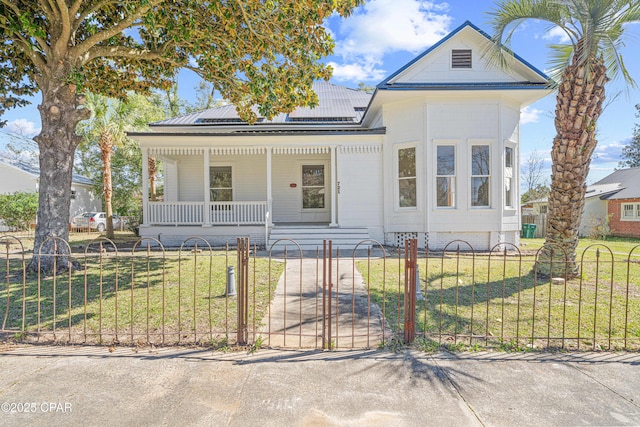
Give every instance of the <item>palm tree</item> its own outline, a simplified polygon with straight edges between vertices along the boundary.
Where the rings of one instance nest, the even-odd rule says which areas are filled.
[[[89,93],[87,97],[87,105],[93,113],[90,119],[79,124],[79,132],[83,137],[83,144],[93,144],[97,143],[100,153],[102,172],[102,186],[106,217],[106,237],[114,239],[113,218],[113,206],[112,199],[113,195],[112,174],[112,157],[114,150],[124,146],[127,141],[126,130],[139,130],[145,127],[149,122],[161,119],[163,115],[158,100],[148,99],[142,95],[132,94],[127,102]]]
[[[552,146],[552,180],[548,206],[546,248],[562,248],[553,250],[563,261],[566,253],[567,263],[555,262],[551,272],[549,259],[555,258],[547,249],[536,266],[536,270],[546,275],[568,272],[569,277],[577,275],[576,249],[578,242],[578,231],[585,201],[586,181],[592,156],[597,144],[596,135],[596,123],[602,111],[605,95],[605,84],[611,79],[621,76],[631,87],[636,85],[625,67],[620,53],[626,24],[640,21],[640,3],[635,0],[506,0],[497,3],[497,9],[491,12],[495,46],[493,57],[499,60],[503,66],[506,62],[505,54],[510,51],[498,48],[509,43],[516,28],[526,20],[541,20],[561,29],[569,37],[570,43],[550,46],[553,50],[551,77],[557,82],[557,94],[555,116],[556,135]]]

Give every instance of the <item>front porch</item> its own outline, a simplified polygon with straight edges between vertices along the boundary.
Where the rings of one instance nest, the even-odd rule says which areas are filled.
[[[336,146],[318,146],[294,147],[203,147],[178,149],[174,148],[143,148],[143,165],[151,157],[162,160],[164,165],[164,193],[162,201],[151,201],[148,171],[143,167],[143,228],[168,225],[175,226],[222,226],[261,225],[269,228],[276,222],[309,222],[328,223],[332,226],[338,226],[337,207]]]

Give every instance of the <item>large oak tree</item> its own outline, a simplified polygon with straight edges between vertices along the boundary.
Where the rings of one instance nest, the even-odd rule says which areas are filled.
[[[578,273],[576,251],[578,240],[578,232],[585,201],[586,181],[592,156],[597,144],[596,127],[605,99],[605,85],[611,79],[621,75],[630,85],[634,83],[625,66],[620,50],[624,42],[623,37],[628,23],[640,22],[640,3],[636,0],[506,0],[498,2],[496,10],[492,14],[494,38],[498,45],[508,44],[518,25],[528,20],[542,20],[563,31],[571,41],[567,44],[553,45],[552,77],[558,82],[555,115],[556,134],[551,152],[552,162],[552,171],[547,220],[546,248],[554,248],[561,261],[554,263],[561,274],[565,269],[570,277]],[[544,250],[540,261],[536,266],[537,271],[546,274],[555,273],[556,267],[550,268],[551,250]],[[495,50],[496,55],[502,55],[506,50]]]
[[[168,88],[180,69],[190,69],[214,85],[221,95],[237,106],[241,116],[249,121],[256,118],[251,106],[258,105],[260,113],[268,117],[280,111],[290,111],[297,106],[312,104],[318,100],[312,89],[312,81],[330,76],[330,69],[318,61],[332,52],[333,42],[321,22],[336,11],[345,17],[362,0],[226,0],[216,1],[182,0],[167,1],[155,0],[0,0],[0,74],[3,84],[0,88],[0,114],[7,108],[24,105],[28,96],[41,92],[42,101],[39,107],[43,129],[35,139],[39,145],[41,174],[35,246],[36,254],[50,235],[68,239],[70,192],[74,153],[80,139],[76,133],[77,124],[91,115],[83,105],[85,92],[125,99],[127,91],[146,92],[153,88]],[[42,268],[47,269],[53,265],[51,256],[42,256]],[[41,249],[43,254],[53,254],[53,245],[48,243]],[[37,266],[37,256],[31,266]]]

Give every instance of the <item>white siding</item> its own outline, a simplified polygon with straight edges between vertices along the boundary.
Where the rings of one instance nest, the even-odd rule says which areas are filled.
[[[384,121],[387,128],[387,134],[385,138],[384,157],[384,198],[385,232],[420,232],[425,231],[425,215],[424,174],[425,170],[424,157],[424,97],[406,102],[385,106],[385,116]],[[396,152],[398,148],[404,148],[414,144],[416,148],[417,198],[417,205],[415,209],[406,208],[400,210],[398,200],[397,177],[397,163]]]
[[[601,228],[604,224],[608,222],[608,208],[606,200],[602,200],[598,197],[590,197],[585,200],[585,205],[579,230],[579,234],[582,236],[587,236],[594,231],[595,228]]]
[[[483,50],[487,42],[486,38],[470,28],[466,28],[455,37],[442,44],[432,51],[425,57],[411,66],[394,79],[394,81],[406,83],[421,83],[428,82],[432,83],[481,82],[509,82],[526,81],[530,79],[541,78],[516,60],[509,60],[510,68],[505,71],[498,68],[484,60]],[[472,68],[451,68],[451,51],[455,49],[472,49]]]
[[[499,118],[499,103],[467,102],[463,103],[432,103],[428,104],[427,127],[431,147],[427,154],[430,158],[429,165],[435,173],[429,174],[430,206],[429,232],[448,233],[488,232],[501,229],[502,179],[502,144],[497,143],[500,139]],[[456,208],[436,208],[435,192],[436,148],[437,144],[453,144],[456,148]],[[480,208],[471,207],[471,147],[475,144],[491,145],[491,175],[490,208]],[[483,233],[475,240],[479,243],[484,242],[487,235]]]
[[[20,191],[29,191],[33,192],[37,191],[37,179],[36,177],[17,168],[4,164],[0,164],[0,194],[11,194]]]
[[[235,201],[266,201],[267,197],[266,155],[247,155],[243,156],[231,156],[211,157],[211,165],[213,166],[220,162],[220,164],[226,164],[230,162],[233,168],[233,179],[234,193]]]
[[[178,169],[177,162],[173,160],[165,161],[164,168],[164,201],[178,201]]]
[[[179,162],[178,167],[178,201],[204,201],[203,178],[203,156],[181,156],[176,160]]]
[[[70,210],[70,219],[84,212],[101,211],[102,209],[102,204],[101,197],[98,197],[92,192],[91,187],[77,184],[72,184],[71,190],[75,192],[75,199],[71,199]]]
[[[351,227],[368,227],[371,235],[380,237],[383,224],[383,196],[380,190],[383,186],[382,152],[359,153],[339,152],[338,159],[338,179],[340,191],[338,197],[338,222],[340,226]]]

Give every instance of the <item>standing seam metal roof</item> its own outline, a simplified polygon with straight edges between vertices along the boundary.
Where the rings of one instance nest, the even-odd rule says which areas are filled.
[[[259,115],[257,108],[253,108],[259,119],[258,124],[285,124],[292,123],[299,124],[324,122],[359,123],[371,98],[372,94],[359,90],[336,85],[323,81],[315,81],[312,88],[318,95],[319,103],[315,108],[305,107],[298,107],[289,114],[279,114],[269,120]],[[237,124],[243,124],[233,105],[229,104],[182,116],[153,123],[150,126],[175,126]]]

